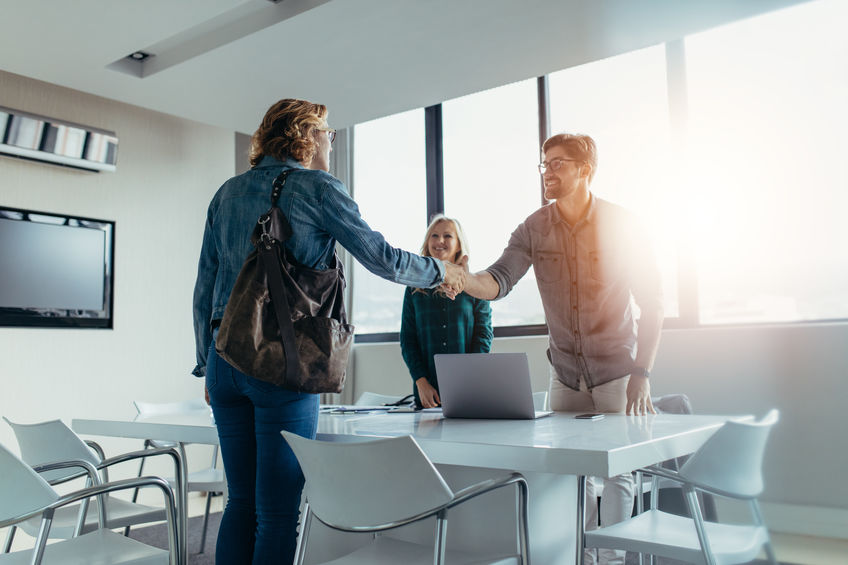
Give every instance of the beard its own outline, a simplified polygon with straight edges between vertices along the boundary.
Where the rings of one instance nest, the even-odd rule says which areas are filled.
[[[556,200],[564,197],[574,192],[575,188],[572,186],[563,185],[561,182],[553,185],[544,187],[544,195],[547,200]]]

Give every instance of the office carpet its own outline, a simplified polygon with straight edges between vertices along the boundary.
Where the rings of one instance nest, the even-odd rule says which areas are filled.
[[[215,565],[215,545],[222,512],[210,513],[205,552],[199,553],[202,532],[203,516],[189,517],[187,531],[188,531],[187,546],[188,554],[187,565]],[[152,526],[132,528],[130,532],[130,537],[147,544],[164,549],[168,549],[168,539],[165,524],[158,524]]]

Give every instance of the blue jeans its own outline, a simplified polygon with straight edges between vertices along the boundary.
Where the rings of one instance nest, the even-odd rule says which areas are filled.
[[[265,564],[291,564],[294,558],[300,498],[304,480],[296,458],[279,432],[283,429],[314,440],[318,418],[318,395],[291,391],[256,379],[239,372],[217,355],[213,342],[208,353],[206,383],[217,428],[229,495],[219,529],[216,550],[216,563],[220,565]]]

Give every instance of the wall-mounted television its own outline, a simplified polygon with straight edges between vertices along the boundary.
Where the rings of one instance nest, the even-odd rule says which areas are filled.
[[[114,260],[115,222],[97,219],[5,207],[0,204],[0,326],[38,327],[113,328]]]

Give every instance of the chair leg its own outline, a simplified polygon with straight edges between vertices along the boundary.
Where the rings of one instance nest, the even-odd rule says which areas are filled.
[[[40,564],[42,561],[50,528],[52,523],[54,511],[50,510],[43,514],[38,534],[35,542],[35,546],[33,550],[32,563],[36,564]]]
[[[518,496],[518,540],[520,561],[520,565],[530,565],[529,548],[528,515],[528,486],[525,480],[521,480],[516,483]]]
[[[635,471],[635,480],[637,496],[636,503],[636,511],[637,515],[644,512],[644,502],[643,500],[644,496],[643,475],[641,471]]]
[[[638,515],[644,513],[644,474],[639,470],[634,472],[636,488],[636,514]],[[640,552],[638,555],[638,565],[643,565],[644,561],[644,555]]]
[[[587,477],[583,475],[578,476],[577,505],[576,546],[576,552],[575,565],[584,565],[585,553],[585,540],[584,536],[586,513],[585,503],[586,491],[586,485]]]
[[[297,539],[294,565],[303,565],[304,562],[309,533],[311,528],[312,514],[310,510],[308,501],[304,501],[301,513],[302,519],[300,526],[300,533]]]
[[[445,560],[447,526],[447,510],[445,509],[439,511],[436,518],[436,536],[434,550],[434,565],[443,565]]]
[[[756,499],[751,500],[751,508],[755,523],[759,526],[765,527],[765,523],[758,503]],[[767,529],[766,531],[767,538],[764,547],[768,560],[771,565],[777,565],[777,560]]]
[[[137,476],[140,477],[143,475],[143,471],[145,462],[145,458],[142,457],[140,460],[138,473]],[[137,502],[139,492],[140,488],[134,488],[131,500],[133,503]],[[129,535],[131,526],[126,526],[124,530],[124,536],[128,537]],[[149,448],[150,446],[149,440],[145,440],[144,447],[145,450]]]
[[[207,496],[202,533],[200,544],[200,548],[198,553],[204,553],[207,534],[209,516],[212,496],[212,492],[207,492]]]
[[[715,565],[716,562],[707,538],[705,528],[697,494],[692,486],[687,485],[683,487],[688,507],[693,520],[704,557],[706,565]]]
[[[3,553],[8,553],[10,552],[13,541],[17,528],[17,526],[12,525],[8,530],[5,542],[4,541]]]

